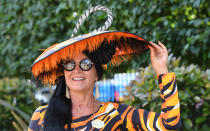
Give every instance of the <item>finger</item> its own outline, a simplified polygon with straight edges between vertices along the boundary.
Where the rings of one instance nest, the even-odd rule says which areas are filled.
[[[151,56],[154,55],[154,47],[150,46],[149,45],[150,53]],[[151,42],[150,41],[150,43],[151,43]],[[153,45],[153,44],[152,43],[152,45]]]
[[[153,46],[154,51],[158,52],[162,52],[162,48],[158,45],[152,42],[150,42]]]
[[[158,48],[154,46],[156,46],[156,44],[152,42],[151,42],[149,43],[153,46],[149,46],[151,50],[152,49],[154,52],[155,48]]]
[[[167,49],[159,40],[158,43],[163,50],[164,53],[168,53]]]

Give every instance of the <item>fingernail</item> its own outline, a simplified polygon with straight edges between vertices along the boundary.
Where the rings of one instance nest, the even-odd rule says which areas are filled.
[[[152,44],[150,45],[151,47],[154,43],[151,41],[148,43]]]

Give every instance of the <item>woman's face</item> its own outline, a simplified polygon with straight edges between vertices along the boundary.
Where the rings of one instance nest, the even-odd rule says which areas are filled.
[[[64,74],[67,86],[68,86],[71,91],[84,91],[88,90],[93,89],[94,85],[94,84],[98,79],[97,73],[94,64],[90,70],[86,71],[81,70],[79,66],[80,61],[88,57],[82,53],[78,55],[73,57],[71,60],[72,60],[76,63],[76,67],[72,71],[68,71],[64,70]]]

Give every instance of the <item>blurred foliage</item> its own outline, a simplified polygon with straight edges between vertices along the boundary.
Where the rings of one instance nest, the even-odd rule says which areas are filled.
[[[204,71],[192,64],[188,66],[184,65],[181,58],[182,57],[176,58],[171,55],[169,57],[169,70],[175,72],[176,76],[176,80],[178,88],[180,103],[181,101],[181,115],[183,126],[181,130],[186,131],[205,131],[210,130],[209,122],[210,120],[210,111],[209,113],[210,105],[210,69]],[[158,87],[158,81],[154,79],[155,74],[152,70],[152,66],[151,65],[145,68],[140,68],[139,75],[136,80],[132,81],[131,86],[127,87],[129,93],[127,97],[126,103],[134,106],[140,108],[152,111],[161,112],[161,106],[160,91]]]
[[[35,89],[31,84],[29,81],[23,79],[11,78],[5,78],[0,80],[0,118],[1,122],[0,123],[1,131],[5,131],[17,129],[16,130],[22,129],[20,130],[27,129],[31,117],[31,115],[34,111],[39,105],[38,101],[34,98]]]
[[[6,76],[10,77],[14,76],[30,78],[30,66],[35,58],[42,52],[38,49],[44,49],[55,43],[69,39],[71,34],[78,19],[84,11],[91,6],[102,5],[112,9],[114,17],[114,21],[110,29],[111,30],[115,30],[126,31],[137,34],[150,41],[155,41],[159,40],[166,44],[167,47],[172,49],[172,52],[174,52],[175,56],[182,56],[183,61],[186,61],[187,64],[192,63],[198,63],[201,68],[206,69],[210,66],[210,62],[208,62],[210,57],[209,40],[210,42],[210,7],[210,0],[148,0],[150,1],[142,0],[105,0],[40,0],[33,1],[31,0],[4,0],[0,2],[0,59],[1,63],[0,68],[0,77]],[[80,29],[79,35],[92,31],[105,23],[106,14],[102,12],[92,14]],[[128,67],[137,67],[141,64],[147,63],[148,57],[139,57],[131,64],[127,64]]]
[[[17,131],[23,131],[21,130],[27,131],[28,127],[28,124],[30,124],[23,121],[25,120],[23,120],[13,111],[11,111],[12,116],[14,117],[16,121],[13,121],[12,124],[15,128]]]

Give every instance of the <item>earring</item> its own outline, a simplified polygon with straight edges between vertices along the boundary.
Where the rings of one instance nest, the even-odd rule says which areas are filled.
[[[98,99],[100,97],[99,88],[98,90],[98,85],[96,85],[95,90],[95,99]]]
[[[70,98],[70,92],[68,86],[66,84],[66,96],[69,100]]]

